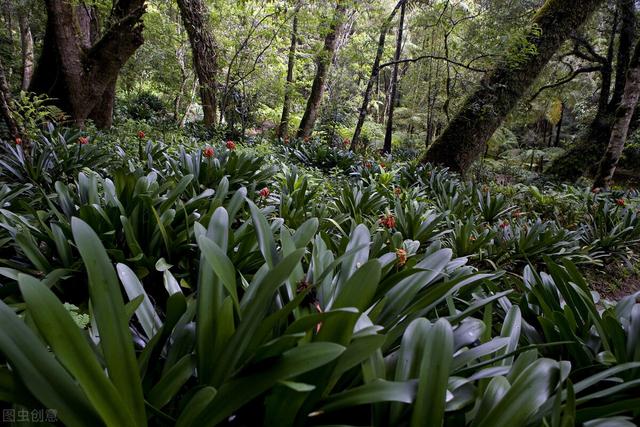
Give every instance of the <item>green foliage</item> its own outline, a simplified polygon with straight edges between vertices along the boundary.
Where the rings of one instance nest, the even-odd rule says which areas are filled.
[[[270,156],[264,143],[232,146],[214,140],[205,157],[204,147],[145,141],[142,159],[123,154],[120,163],[104,164],[96,170],[63,161],[48,179],[30,179],[31,189],[19,190],[12,174],[3,173],[0,194],[0,275],[4,276],[0,297],[0,397],[16,406],[56,408],[64,425],[333,425],[513,425],[571,425],[576,422],[637,416],[637,393],[640,370],[639,305],[637,293],[615,303],[599,301],[575,266],[633,253],[637,248],[636,194],[597,195],[573,189],[547,191],[525,186],[479,187],[443,170],[385,159],[384,163],[330,146],[317,158],[308,147],[315,142],[275,142]],[[575,225],[539,218],[564,199],[574,208]],[[337,159],[346,165],[328,173],[306,168],[324,164],[315,159]],[[42,195],[22,200],[25,193]],[[294,150],[309,157],[302,162]]]

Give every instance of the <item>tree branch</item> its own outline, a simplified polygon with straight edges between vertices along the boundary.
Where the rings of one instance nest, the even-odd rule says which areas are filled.
[[[568,75],[559,80],[554,83],[543,86],[537,90],[534,94],[528,101],[531,102],[535,100],[540,94],[542,92],[547,89],[558,87],[567,83],[568,83],[577,77],[578,75],[588,73],[597,72],[601,71],[602,67],[600,66],[593,66],[591,67],[585,67],[574,70]]]
[[[414,58],[403,59],[396,61],[392,61],[382,64],[378,68],[379,70],[385,67],[397,64],[408,63],[414,63],[426,59],[433,59],[440,60],[462,67],[471,71],[485,73],[489,71],[489,70],[479,68],[469,65],[475,61],[475,59],[471,60],[468,64],[463,64],[459,62],[452,60],[442,56],[432,55],[425,55]]]

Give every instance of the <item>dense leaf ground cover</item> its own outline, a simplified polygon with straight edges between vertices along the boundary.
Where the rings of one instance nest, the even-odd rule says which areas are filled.
[[[407,161],[354,155],[339,143],[331,146],[311,140],[259,141],[243,144],[229,141],[203,146],[195,140],[149,141],[143,132],[121,137],[48,129],[25,156],[22,145],[3,143],[0,224],[0,399],[19,409],[54,408],[64,426],[346,425],[549,426],[589,425],[628,426],[640,416],[640,291],[613,302],[598,297],[582,272],[616,261],[633,269],[640,243],[639,194],[630,190],[600,194],[574,187],[511,185],[467,181],[448,172]]]

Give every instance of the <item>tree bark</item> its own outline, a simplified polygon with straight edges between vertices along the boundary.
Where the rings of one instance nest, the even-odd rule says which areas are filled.
[[[25,12],[21,12],[19,16],[19,25],[21,37],[22,63],[22,82],[21,89],[25,91],[27,90],[30,84],[34,69],[34,42],[29,23],[29,15]]]
[[[194,67],[200,86],[200,96],[204,113],[204,125],[211,126],[216,123],[217,113],[216,80],[218,69],[217,65],[218,49],[212,31],[208,22],[209,16],[209,10],[203,0],[178,0],[178,4],[186,30],[188,34],[193,54]]]
[[[328,32],[325,37],[323,48],[321,52],[316,59],[316,72],[303,116],[296,137],[303,138],[309,137],[313,131],[317,116],[324,92],[326,80],[328,73],[336,51],[338,37],[341,32],[344,25],[346,10],[345,2],[337,0],[334,15]]]
[[[0,113],[3,119],[6,124],[11,138],[14,139],[21,137],[18,124],[12,115],[13,107],[13,103],[10,90],[6,78],[4,67],[0,57]]]
[[[547,172],[573,182],[584,174],[593,175],[596,171],[594,167],[603,156],[609,140],[613,121],[624,92],[627,70],[631,57],[636,35],[636,28],[637,24],[635,2],[634,0],[618,0],[618,14],[621,18],[620,34],[618,40],[618,48],[616,56],[616,73],[613,92],[610,94],[609,86],[612,82],[610,77],[607,83],[604,74],[602,80],[599,107],[594,118],[585,134],[578,142],[563,155],[554,161]],[[612,98],[602,103],[604,93]],[[611,73],[612,67],[610,62],[608,68]]]
[[[393,67],[390,86],[390,95],[389,108],[384,142],[382,152],[385,154],[390,154],[392,146],[393,126],[393,118],[395,107],[398,99],[398,89],[397,91],[398,81],[399,61],[401,56],[403,37],[403,31],[405,16],[406,3],[403,3],[401,7],[400,17],[397,34],[396,47],[394,58],[395,63]]]
[[[563,120],[564,119],[565,105],[563,101],[561,104],[561,111],[559,120],[557,124],[556,134],[555,141],[555,147],[559,147],[560,145],[561,132]]]
[[[297,46],[298,42],[298,14],[300,7],[300,3],[298,3],[294,12],[292,27],[290,49],[289,48],[288,58],[287,73],[282,112],[280,122],[277,127],[276,136],[278,138],[282,138],[288,136],[289,126],[289,121],[291,101],[291,96],[293,91],[294,73]]]
[[[98,38],[96,26],[97,22],[90,9],[83,6],[76,8],[71,0],[45,0],[48,19],[43,51],[31,83],[30,90],[39,93],[43,93],[57,99],[59,106],[69,114],[76,125],[82,127],[87,119],[94,119],[99,127],[108,128],[112,125],[113,103],[116,82],[120,71],[126,62],[143,42],[143,31],[142,16],[145,11],[144,0],[121,0],[114,3],[104,33]]]
[[[531,85],[556,51],[576,28],[580,27],[603,1],[599,0],[547,0],[534,17],[532,23],[539,31],[531,30],[527,40],[536,51],[527,53],[527,57],[516,64],[507,60],[501,63],[483,78],[479,89],[466,100],[461,109],[426,154],[422,161],[443,165],[455,171],[465,173],[476,159],[483,153],[487,142]]]
[[[400,0],[386,19],[381,29],[375,57],[371,70],[371,74],[364,92],[362,104],[359,110],[358,118],[353,136],[351,141],[350,150],[353,151],[357,148],[362,130],[366,117],[373,87],[378,78],[379,71],[379,67],[383,53],[387,34],[391,26],[391,24],[399,8],[405,4],[407,0]]]
[[[594,181],[593,188],[599,188],[608,189],[611,183],[619,160],[623,151],[625,142],[628,134],[630,124],[640,97],[640,43],[637,43],[631,60],[628,68],[624,92],[615,116],[607,149],[598,167],[597,173]]]

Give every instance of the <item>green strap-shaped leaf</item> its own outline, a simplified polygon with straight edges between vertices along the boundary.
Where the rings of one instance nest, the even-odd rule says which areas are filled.
[[[427,331],[425,346],[420,373],[418,389],[411,420],[411,427],[417,427],[427,425],[436,427],[443,425],[449,374],[453,353],[453,332],[449,323],[445,319],[440,319]]]
[[[381,266],[379,261],[375,259],[367,262],[355,271],[355,272],[343,285],[339,290],[332,305],[333,309],[348,307],[354,307],[361,311],[361,312],[368,308],[375,293],[380,280],[381,272]]]
[[[150,404],[159,409],[169,403],[174,396],[178,393],[180,389],[189,379],[193,375],[195,367],[195,360],[191,354],[187,354],[179,360],[166,372],[155,386],[148,392],[147,400]]]
[[[176,427],[191,427],[196,426],[195,422],[198,416],[213,400],[217,393],[215,388],[208,386],[197,391],[189,401],[181,413],[176,423]]]
[[[278,255],[273,234],[269,225],[265,217],[254,203],[247,199],[248,204],[251,212],[251,216],[258,241],[259,248],[268,266],[273,267],[278,260]]]
[[[217,323],[216,318],[220,315],[225,297],[224,285],[221,278],[222,272],[214,272],[215,266],[210,265],[205,253],[201,250],[198,284],[196,343],[196,351],[198,367],[198,377],[201,384],[210,384],[214,374],[214,361],[220,356],[216,354],[216,344],[221,328],[226,328],[230,326]],[[194,231],[198,237],[198,241],[205,237],[211,240],[222,252],[227,253],[229,220],[226,210],[221,207],[215,210],[209,222],[206,232],[202,233],[202,227],[195,226]]]
[[[100,343],[110,378],[133,414],[136,425],[146,425],[146,418],[140,377],[137,365],[123,300],[115,271],[103,245],[94,231],[84,222],[77,218],[72,218],[72,230],[75,241],[86,268],[88,277],[90,298],[93,308],[94,316],[100,337]]]
[[[245,351],[249,348],[272,301],[274,294],[278,287],[282,285],[287,278],[290,272],[300,261],[305,251],[304,249],[298,249],[284,259],[273,268],[269,270],[261,281],[251,285],[258,287],[253,299],[242,314],[242,320],[224,352],[223,351],[215,368],[213,384],[218,384],[233,372],[244,355]]]
[[[162,326],[162,322],[155,310],[151,301],[135,273],[126,264],[117,264],[116,268],[120,279],[130,301],[142,295],[143,300],[135,311],[136,316],[148,338],[152,338],[159,330]]]
[[[202,412],[193,425],[200,426],[214,426],[224,420],[240,407],[269,389],[280,381],[289,379],[313,370],[334,360],[344,351],[344,347],[333,343],[322,342],[302,345],[287,351],[273,362],[253,374],[235,379],[223,385],[211,404]]]
[[[537,360],[526,368],[518,377],[501,399],[491,409],[483,418],[482,422],[478,423],[477,427],[507,427],[525,425],[529,419],[552,395],[560,380],[560,368],[556,361],[544,358]]]
[[[44,346],[39,338],[25,324],[4,302],[0,301],[0,351],[6,357],[29,390],[46,407],[56,409],[58,417],[65,425],[73,427],[83,427],[87,425],[100,425],[101,421],[77,383]]]
[[[102,418],[107,426],[118,427],[124,425],[134,424],[132,415],[122,401],[116,389],[106,376],[96,357],[81,331],[62,304],[48,288],[35,278],[21,274],[18,279],[21,292],[25,300],[32,319],[40,332],[50,346],[57,358],[78,382],[97,412]]]
[[[327,412],[355,406],[383,402],[390,402],[413,403],[418,385],[416,380],[401,382],[378,379],[367,384],[329,397],[321,409]],[[431,424],[425,423],[421,425],[429,425]]]

